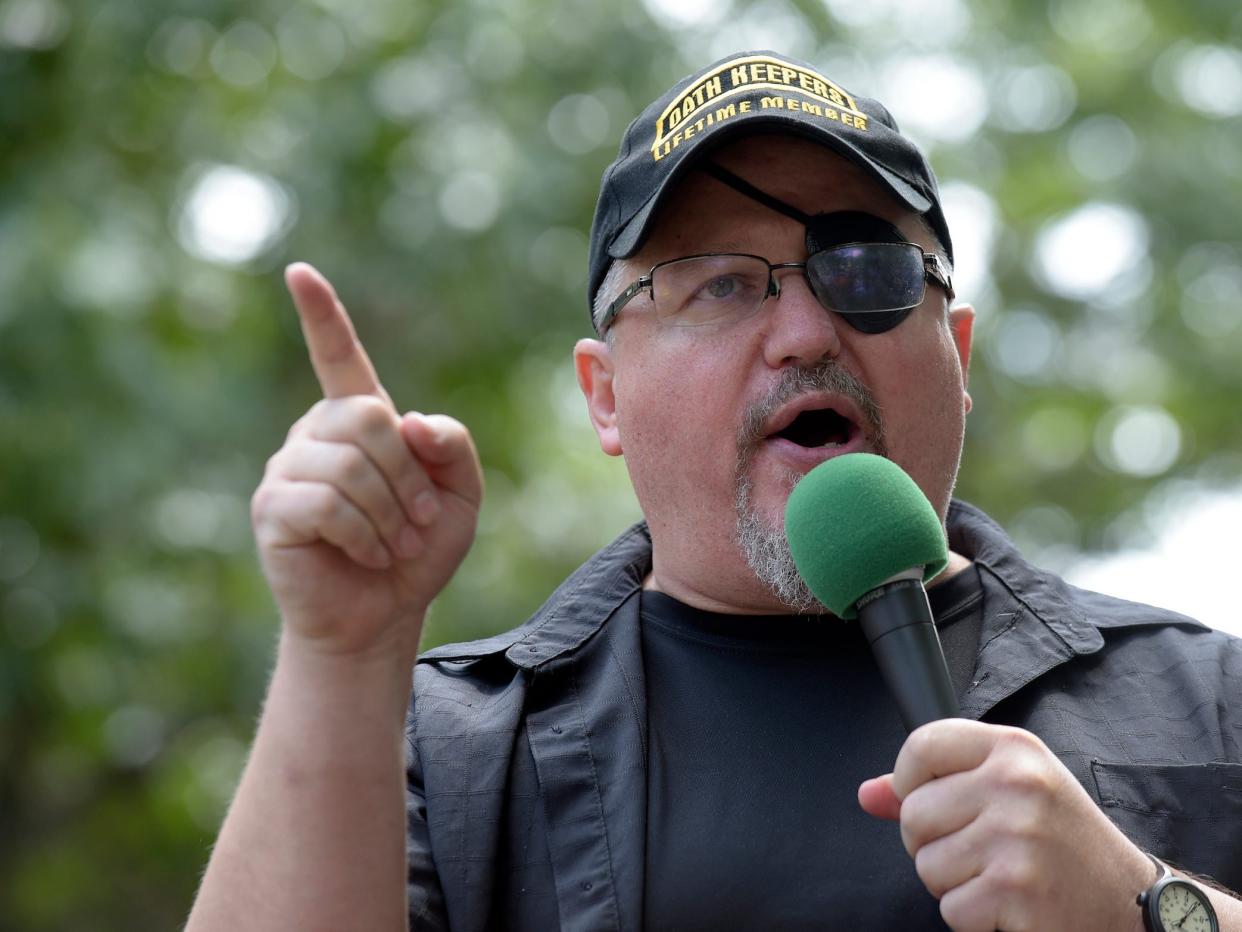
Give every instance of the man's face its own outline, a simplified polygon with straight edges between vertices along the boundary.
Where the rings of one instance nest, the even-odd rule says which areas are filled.
[[[646,292],[627,305],[614,322],[612,347],[586,340],[577,349],[578,371],[604,451],[624,454],[636,494],[652,531],[655,564],[650,584],[693,605],[740,613],[781,610],[780,601],[747,564],[740,538],[760,532],[779,538],[786,499],[795,482],[818,463],[845,452],[866,451],[888,456],[911,474],[943,519],[956,476],[969,404],[964,375],[970,340],[970,309],[957,309],[946,316],[944,291],[930,283],[923,303],[893,330],[875,335],[858,332],[817,302],[799,270],[779,272],[780,298],[768,298],[756,316],[726,325],[684,328],[661,325]],[[706,252],[751,252],[775,263],[806,260],[805,227],[695,170],[681,182],[641,252],[627,263],[635,279],[659,261]],[[715,153],[714,160],[769,194],[810,214],[862,210],[893,223],[912,241],[931,251],[932,241],[917,219],[864,173],[827,149],[796,138],[767,136],[746,138]]]

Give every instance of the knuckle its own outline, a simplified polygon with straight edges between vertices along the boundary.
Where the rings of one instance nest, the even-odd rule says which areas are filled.
[[[935,897],[940,898],[946,891],[939,878],[937,867],[934,856],[925,848],[918,851],[914,856],[914,865],[919,878],[930,893]]]
[[[368,433],[375,433],[392,428],[395,422],[395,416],[391,409],[379,398],[372,396],[356,396],[350,400],[354,410],[354,417],[360,429]]]
[[[1024,729],[1009,727],[1004,727],[997,743],[998,747],[1007,753],[1028,754],[1042,752],[1045,748],[1043,742],[1034,734]]]
[[[1055,796],[1059,785],[1055,771],[1048,767],[1043,761],[1026,757],[1007,757],[999,760],[989,769],[996,786],[1010,796],[1026,801],[1037,801]]]
[[[468,428],[460,421],[448,415],[437,414],[428,416],[428,420],[435,431],[437,441],[444,446],[451,446],[471,442],[471,436]]]
[[[1052,796],[1055,791],[1054,781],[1051,774],[1045,768],[1032,766],[1016,767],[1009,775],[1008,784],[1010,791],[1027,798]]]
[[[924,761],[932,754],[935,744],[934,733],[926,728],[921,728],[911,733],[906,742],[906,747],[911,758],[918,761]]]
[[[343,501],[340,495],[335,489],[328,486],[321,486],[312,491],[307,509],[320,523],[329,523],[338,519],[343,511]]]
[[[351,486],[357,486],[363,483],[369,478],[371,469],[369,461],[366,456],[358,447],[351,445],[342,445],[337,454],[338,458],[338,473],[341,481]]]
[[[256,489],[252,495],[250,502],[250,512],[252,523],[257,526],[265,522],[272,509],[273,489],[270,482],[264,481]]]
[[[409,502],[422,492],[430,487],[430,483],[423,472],[411,462],[407,467],[402,469],[397,479],[397,488],[404,502]]]
[[[345,538],[348,545],[361,551],[370,551],[381,544],[373,527],[365,520],[359,518],[348,522],[345,531]]]
[[[403,513],[393,507],[385,507],[376,517],[380,531],[385,537],[395,540],[400,533],[406,523]]]
[[[439,427],[448,435],[457,438],[469,437],[469,430],[460,420],[448,415],[440,415],[441,420]]]
[[[286,442],[298,436],[307,430],[309,423],[316,406],[312,406],[309,410],[296,420],[295,420],[286,433]]]
[[[940,911],[942,918],[947,925],[956,932],[987,932],[991,927],[980,921],[978,917],[983,908],[975,899],[965,896],[945,896],[941,898]]]
[[[1028,893],[1034,889],[1038,880],[1038,875],[1032,863],[1025,857],[1017,856],[998,860],[991,865],[988,879],[1001,898],[1009,898]]]
[[[324,420],[335,409],[331,399],[324,398],[315,402],[299,420],[296,424],[308,427],[315,422]]]
[[[903,803],[903,811],[900,826],[900,834],[906,851],[914,856],[923,851],[929,839],[916,821],[906,821]]]

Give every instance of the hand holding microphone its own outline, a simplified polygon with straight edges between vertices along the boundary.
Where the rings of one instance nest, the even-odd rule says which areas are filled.
[[[959,713],[923,585],[947,565],[947,547],[939,518],[916,484],[893,462],[868,454],[849,454],[826,461],[804,477],[788,499],[785,531],[800,575],[822,603],[841,618],[858,618],[909,732],[891,773],[862,783],[858,801],[870,815],[900,822],[902,841],[928,891],[939,900],[943,919],[955,930],[1122,929],[1139,920],[1133,896],[1149,882],[1150,863],[1095,804],[1062,763],[1038,737],[1021,729],[962,720]]]

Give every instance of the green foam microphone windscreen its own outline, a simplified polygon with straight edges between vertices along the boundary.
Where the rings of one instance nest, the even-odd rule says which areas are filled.
[[[939,517],[921,489],[898,465],[883,457],[865,453],[851,453],[829,459],[813,469],[796,485],[787,502],[784,529],[797,570],[816,597],[833,613],[843,618],[856,617],[855,602],[896,574],[921,566],[925,583],[944,569],[948,561],[947,544]]]

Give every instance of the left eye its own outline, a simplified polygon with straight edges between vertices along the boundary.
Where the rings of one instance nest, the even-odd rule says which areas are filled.
[[[702,290],[709,296],[718,299],[731,297],[738,289],[738,280],[733,276],[719,276],[708,281]]]

